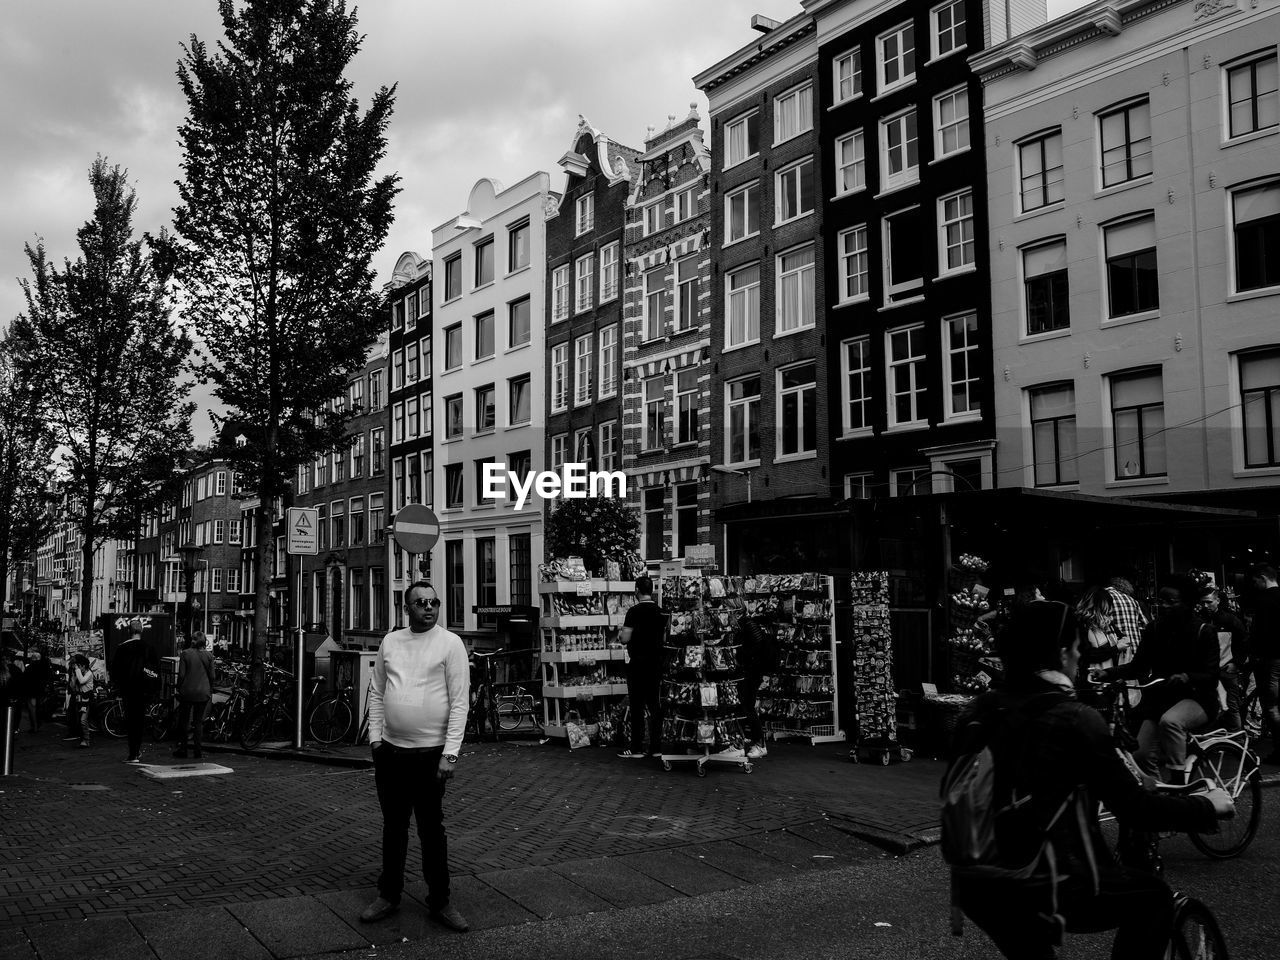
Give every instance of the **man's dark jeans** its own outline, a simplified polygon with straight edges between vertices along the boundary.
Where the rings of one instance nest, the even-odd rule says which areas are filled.
[[[1273,750],[1280,751],[1280,659],[1262,660],[1256,668],[1256,680],[1263,709],[1264,726],[1269,726],[1273,744]]]
[[[374,754],[376,787],[383,818],[382,855],[382,871],[377,885],[380,896],[391,903],[399,903],[403,892],[410,814],[414,816],[422,849],[423,875],[428,887],[427,906],[433,912],[448,905],[450,894],[447,842],[443,821],[443,801],[445,782],[439,779],[437,773],[444,746],[417,750],[400,748],[383,741]]]
[[[179,706],[179,718],[178,741],[179,749],[186,749],[189,729],[191,738],[193,750],[199,754],[202,750],[202,738],[204,718],[211,701],[192,702],[188,701],[182,701]]]
[[[127,694],[122,697],[125,726],[130,760],[139,757],[145,728],[148,699],[145,694]]]
[[[1093,933],[1117,929],[1111,953],[1113,960],[1163,960],[1174,915],[1173,895],[1167,885],[1154,875],[1133,871],[1110,871],[1102,876],[1100,893],[1096,897],[1080,882],[1067,879],[1059,886],[1059,912],[1065,917],[1067,933]],[[973,883],[960,887],[957,893],[961,908],[992,940],[1005,956],[1014,960],[1051,960],[1055,957],[1052,927],[1038,915],[1049,912],[1050,898],[1046,884]]]
[[[739,684],[739,694],[743,716],[743,727],[749,743],[763,744],[764,740],[763,728],[756,707],[757,696],[763,677],[761,673],[753,671],[747,671],[743,679]]]
[[[631,713],[630,728],[630,751],[638,754],[644,752],[645,710],[648,709],[649,749],[651,753],[662,753],[662,712],[660,695],[661,677],[657,669],[637,668],[633,660],[628,669],[628,693]]]

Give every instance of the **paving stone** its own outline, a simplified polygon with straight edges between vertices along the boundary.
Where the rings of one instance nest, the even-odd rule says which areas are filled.
[[[827,846],[821,846],[809,840],[784,830],[776,830],[735,838],[735,844],[801,869],[812,869],[829,868],[848,862],[848,858]]]
[[[301,956],[307,954],[362,948],[370,945],[370,940],[351,928],[325,905],[310,897],[284,897],[232,904],[229,908],[234,915],[271,954],[279,958]]]
[[[596,858],[552,866],[555,872],[592,892],[616,906],[625,907],[662,902],[680,896],[677,891],[628,866],[622,858]]]
[[[885,851],[873,844],[852,835],[848,832],[853,826],[846,823],[840,824],[844,829],[823,821],[787,826],[786,832],[814,843],[824,852],[837,854],[849,859],[865,859],[885,856]]]
[[[744,847],[730,841],[722,841],[713,843],[692,845],[680,849],[683,855],[694,858],[699,858],[725,872],[751,884],[759,883],[794,874],[798,869],[791,864],[775,858],[766,853]]]
[[[630,867],[688,896],[693,896],[743,886],[743,881],[719,869],[707,861],[689,857],[677,850],[663,850],[627,856],[619,859]]]
[[[256,960],[270,960],[270,954],[226,908],[213,908],[180,910],[138,915],[132,918],[134,924],[160,960]]]
[[[89,956],[97,960],[154,960],[154,955],[140,933],[123,917],[103,919],[55,921],[27,927],[26,933],[41,960],[81,960]]]
[[[535,866],[480,874],[479,879],[543,919],[576,915],[610,909],[610,904],[590,891],[567,880],[546,867]]]
[[[521,924],[537,920],[538,916],[488,884],[473,876],[453,876],[451,880],[451,902],[466,918],[472,930],[480,930]],[[418,881],[406,885],[405,893],[425,905],[427,893],[425,882]],[[437,929],[441,929],[438,924],[433,924]]]
[[[415,941],[433,938],[442,932],[442,928],[429,919],[425,906],[418,900],[410,896],[403,897],[400,910],[387,919],[374,923],[362,923],[359,919],[360,914],[376,896],[376,891],[361,889],[334,892],[316,895],[315,899],[327,906],[336,915],[361,936],[377,946],[400,942],[405,939]]]

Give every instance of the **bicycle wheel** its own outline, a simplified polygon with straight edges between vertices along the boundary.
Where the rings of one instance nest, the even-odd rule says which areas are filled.
[[[242,747],[249,750],[256,749],[267,737],[270,732],[276,717],[277,711],[274,705],[262,705],[252,710],[245,718],[241,728],[240,741]]]
[[[1226,945],[1215,918],[1203,903],[1191,898],[1186,898],[1178,906],[1175,916],[1171,941],[1173,957],[1177,960],[1228,960],[1228,953]]]
[[[1250,737],[1255,739],[1261,737],[1263,733],[1263,712],[1260,691],[1255,682],[1251,679],[1250,691],[1245,696],[1241,704],[1241,718],[1243,727]]]
[[[1238,856],[1248,847],[1257,831],[1262,810],[1261,786],[1256,768],[1243,748],[1231,741],[1220,741],[1206,746],[1202,754],[1197,760],[1192,773],[1193,778],[1206,778],[1227,791],[1233,798],[1236,809],[1233,819],[1218,822],[1218,830],[1202,833],[1191,832],[1187,835],[1195,847],[1207,856],[1216,859],[1228,859]]]
[[[331,697],[320,702],[311,713],[309,720],[309,729],[312,740],[326,745],[339,742],[347,736],[353,719],[350,707],[341,697]]]
[[[525,714],[515,703],[509,701],[498,704],[496,710],[497,728],[504,731],[511,731],[517,729],[523,721]]]
[[[103,709],[100,721],[101,729],[109,736],[116,739],[125,738],[126,730],[122,700],[117,699],[112,701]]]
[[[152,742],[162,742],[170,738],[174,732],[177,711],[171,702],[158,701],[148,707],[147,714],[148,733]]]

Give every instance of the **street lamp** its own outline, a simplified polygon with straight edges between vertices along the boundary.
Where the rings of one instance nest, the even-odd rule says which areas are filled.
[[[752,496],[751,473],[749,469],[739,469],[730,467],[723,465],[710,465],[710,471],[728,475],[736,475],[745,477],[747,482],[747,503],[752,503]]]

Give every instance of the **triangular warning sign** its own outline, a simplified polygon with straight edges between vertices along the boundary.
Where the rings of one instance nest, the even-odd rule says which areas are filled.
[[[297,519],[296,528],[300,534],[310,529],[311,525],[308,514],[306,513],[300,513]]]

